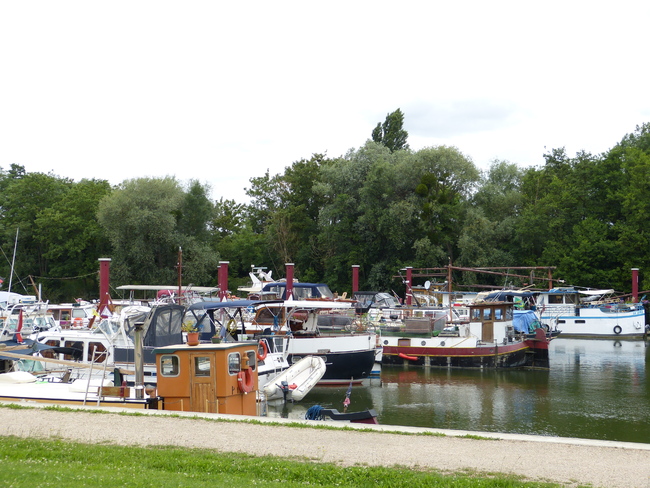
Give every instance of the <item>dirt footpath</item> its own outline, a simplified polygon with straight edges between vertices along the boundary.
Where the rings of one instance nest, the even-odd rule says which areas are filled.
[[[309,459],[315,462],[329,462],[341,465],[371,465],[433,468],[445,473],[465,470],[520,475],[530,480],[556,482],[565,486],[590,485],[594,487],[650,487],[650,444],[641,444],[504,434],[466,432],[387,426],[371,426],[378,432],[351,432],[347,430],[326,430],[241,422],[213,422],[209,418],[243,419],[237,416],[201,414],[205,419],[197,418],[193,412],[185,418],[170,417],[161,412],[153,411],[144,416],[122,416],[83,412],[61,412],[45,410],[33,411],[0,408],[0,434],[25,437],[58,438],[90,443],[105,442],[128,445],[172,445],[182,447],[199,447],[228,452],[240,452],[260,456],[268,455]],[[408,433],[435,432],[447,434],[443,436],[393,434],[381,431],[396,431]],[[489,440],[457,437],[466,434],[486,436]],[[286,419],[262,418],[264,422],[282,422]],[[342,425],[334,422],[317,422],[332,425]],[[274,441],[257,442],[260,438]],[[104,409],[117,412],[121,409]]]

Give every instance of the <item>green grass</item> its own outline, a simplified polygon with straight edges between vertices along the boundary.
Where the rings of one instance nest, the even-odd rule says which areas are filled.
[[[0,472],[0,485],[10,488],[61,487],[162,487],[227,487],[251,486],[272,487],[388,487],[392,488],[443,487],[463,488],[478,487],[492,488],[539,487],[558,486],[553,484],[524,482],[514,477],[466,472],[451,475],[425,470],[360,466],[344,467],[331,464],[310,462],[306,459],[288,459],[273,457],[261,457],[196,449],[182,449],[174,447],[127,447],[103,444],[91,445],[51,439],[46,440],[29,438],[0,437],[0,458],[3,466]],[[444,453],[440,465],[444,470]]]

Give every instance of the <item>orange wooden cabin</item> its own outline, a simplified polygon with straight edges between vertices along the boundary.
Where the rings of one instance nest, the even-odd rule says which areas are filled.
[[[200,344],[192,347],[184,344],[166,346],[155,350],[157,367],[157,394],[163,404],[157,407],[164,410],[189,411],[256,416],[256,393],[258,386],[256,354],[258,347],[257,343],[241,343]]]

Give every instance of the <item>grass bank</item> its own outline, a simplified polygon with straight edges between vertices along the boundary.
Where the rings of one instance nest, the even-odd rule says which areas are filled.
[[[513,477],[472,473],[450,474],[410,469],[359,466],[342,467],[331,464],[310,462],[306,459],[285,459],[266,456],[262,457],[200,449],[182,449],[175,447],[136,447],[108,445],[92,445],[52,439],[19,438],[10,436],[0,438],[0,451],[3,467],[0,471],[0,485],[15,488],[55,487],[60,488],[65,486],[110,488],[115,487],[174,487],[234,486],[295,487],[423,487],[484,488],[546,487],[559,486],[554,484],[525,482]]]

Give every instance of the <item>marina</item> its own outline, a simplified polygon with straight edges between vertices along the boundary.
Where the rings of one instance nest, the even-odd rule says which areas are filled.
[[[356,409],[375,409],[380,424],[490,432],[498,432],[646,443],[650,441],[650,383],[649,379],[650,349],[645,341],[622,340],[564,339],[560,337],[549,344],[550,370],[533,371],[498,369],[447,369],[400,366],[382,366],[381,378],[369,380],[353,388],[350,407]],[[268,416],[304,418],[305,410],[313,403],[340,408],[347,392],[344,387],[317,387],[310,392],[308,400],[301,404],[269,406]]]
[[[533,293],[504,291],[509,296],[451,301],[452,293],[428,295],[443,305],[428,306],[403,304],[384,309],[373,294],[378,319],[373,324],[373,304],[335,297],[324,283],[294,283],[292,265],[287,265],[288,281],[258,284],[266,300],[199,299],[195,297],[184,305],[164,301],[147,306],[133,305],[122,308],[122,313],[104,316],[108,302],[108,260],[100,260],[100,300],[88,326],[76,328],[69,324],[39,333],[35,342],[46,361],[95,363],[105,373],[115,368],[119,373],[110,385],[90,388],[90,373],[78,387],[68,378],[63,385],[30,384],[9,374],[0,392],[6,399],[65,397],[53,387],[78,395],[70,401],[95,402],[128,401],[127,389],[135,388],[133,407],[221,413],[237,404],[232,414],[322,420],[325,414],[334,420],[376,422],[386,425],[636,442],[649,442],[650,430],[645,421],[650,413],[650,389],[647,378],[647,341],[625,332],[611,339],[562,338],[558,313],[554,324],[539,322],[540,309],[553,312],[551,305],[559,302],[555,294],[577,305],[579,296],[553,290],[548,301],[535,304]],[[224,377],[231,381],[231,395],[217,394]],[[227,265],[220,267],[220,290],[227,290]],[[575,314],[594,331],[585,309]],[[227,351],[228,362],[206,357]],[[114,322],[117,330],[109,333],[100,325]],[[7,341],[6,363],[15,355]],[[132,337],[141,322],[140,339]],[[617,312],[606,312],[623,324]],[[169,286],[162,292],[177,295]],[[178,298],[186,295],[179,285]],[[638,308],[642,322],[644,307]],[[186,365],[182,356],[192,357]]]

